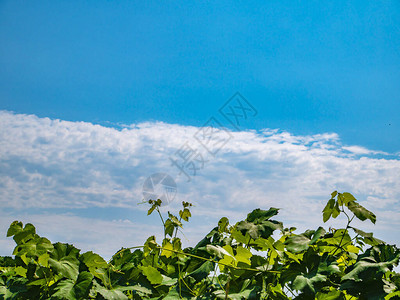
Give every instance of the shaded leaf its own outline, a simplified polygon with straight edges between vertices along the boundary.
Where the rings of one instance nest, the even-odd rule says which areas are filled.
[[[279,209],[271,207],[269,210],[256,209],[247,215],[247,219],[245,219],[249,222],[254,222],[257,220],[262,221],[270,219],[273,216],[277,215],[279,210]]]
[[[79,262],[77,258],[73,256],[66,256],[59,259],[61,260],[56,260],[51,258],[47,259],[50,266],[56,273],[61,275],[64,277],[74,280],[76,280],[78,276],[79,270]]]
[[[93,275],[88,272],[81,272],[78,277],[76,282],[70,279],[66,279],[59,281],[56,285],[54,289],[56,292],[52,294],[52,298],[57,299],[64,299],[71,300],[80,299],[84,299],[88,298],[88,294],[92,283]]]

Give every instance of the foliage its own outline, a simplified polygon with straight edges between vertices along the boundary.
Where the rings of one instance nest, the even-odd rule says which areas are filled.
[[[7,236],[12,236],[16,244],[12,257],[0,257],[0,299],[239,299],[400,299],[400,274],[393,271],[400,259],[400,249],[377,239],[372,235],[350,225],[354,218],[376,222],[376,216],[360,205],[351,193],[339,193],[334,191],[323,212],[323,222],[343,214],[347,220],[346,228],[337,229],[331,228],[327,231],[321,227],[296,234],[296,228],[285,228],[281,222],[274,219],[278,212],[277,207],[267,210],[257,209],[248,214],[246,219],[232,225],[226,217],[221,218],[217,225],[194,247],[183,248],[178,233],[191,216],[191,204],[183,201],[183,207],[177,216],[169,213],[164,218],[160,210],[161,200],[149,200],[150,208],[147,214],[158,213],[163,226],[164,237],[160,245],[154,236],[149,237],[142,247],[121,248],[108,262],[93,252],[82,253],[71,244],[52,243],[47,239],[38,235],[33,225],[14,221],[7,232]]]

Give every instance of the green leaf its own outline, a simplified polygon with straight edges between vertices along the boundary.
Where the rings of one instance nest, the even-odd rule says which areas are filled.
[[[168,241],[161,247],[163,248],[161,254],[159,255],[163,256],[170,257],[174,254],[174,252],[169,250],[174,250],[173,245],[169,242]]]
[[[244,237],[247,234],[254,240],[260,237],[265,238],[267,238],[272,235],[273,232],[278,229],[283,229],[283,226],[281,222],[279,222],[272,220],[263,220],[257,219],[256,223],[255,223],[248,221],[241,221],[236,224],[236,229],[240,231]],[[247,244],[250,241],[246,241]]]
[[[28,223],[24,226],[24,227],[23,231],[19,232],[14,235],[14,239],[15,241],[18,245],[23,243],[36,236],[36,230],[34,226],[32,224]]]
[[[25,294],[27,290],[27,279],[18,277],[13,277],[8,280],[3,280],[1,275],[0,277],[0,299],[10,300],[19,299],[25,299],[29,298]]]
[[[51,252],[51,258],[55,259],[56,260],[60,260],[62,257],[67,256],[71,256],[78,257],[79,255],[80,250],[76,248],[72,245],[71,244],[63,243],[62,243],[59,242],[54,244],[54,248]]]
[[[207,252],[211,254],[220,258],[222,258],[226,255],[231,257],[234,258],[233,254],[230,253],[225,249],[218,245],[207,245],[206,248]]]
[[[173,233],[176,227],[173,222],[169,219],[168,218],[165,222],[165,226],[164,224],[165,230],[165,234],[171,236],[172,238],[173,234]]]
[[[302,234],[298,235],[293,235],[287,238],[288,239],[285,241],[286,249],[294,253],[298,253],[304,251],[308,249],[310,244],[313,244],[322,236],[327,232],[321,227],[319,227],[316,231],[312,230],[308,230]]]
[[[396,291],[389,294],[385,297],[385,300],[391,300],[389,299],[396,300],[400,299],[400,290],[398,291]]]
[[[235,258],[239,264],[239,262],[241,262],[248,265],[251,265],[250,258],[252,257],[252,253],[248,249],[241,247],[243,246],[238,246],[236,249],[236,253]]]
[[[151,207],[148,211],[147,215],[150,215],[157,207],[161,206],[161,201],[159,198],[157,201],[153,200],[149,200],[148,203],[153,205]]]
[[[277,215],[279,210],[279,209],[271,207],[268,211],[260,209],[259,208],[254,210],[250,213],[248,215],[246,220],[249,222],[253,222],[257,220],[261,221],[270,219],[273,216]]]
[[[372,245],[370,246],[374,246],[385,243],[383,241],[374,237],[373,238],[373,233],[367,233],[359,229],[349,226],[349,227],[353,229],[355,233],[363,237],[363,241],[367,244]]]
[[[141,284],[137,284],[137,285],[130,286],[123,290],[129,291],[127,290],[132,290],[138,292],[140,294],[145,294],[149,295],[153,293],[152,292],[151,289],[145,287],[140,285]]]
[[[307,292],[315,293],[314,283],[315,284],[316,283],[325,281],[327,277],[325,275],[319,274],[303,274],[296,276],[296,277],[292,284],[293,288],[300,291]]]
[[[179,221],[177,217],[173,215],[169,212],[168,211],[169,218],[175,226],[177,226],[182,227],[182,223]]]
[[[335,205],[335,201],[334,199],[330,199],[327,204],[323,210],[323,222],[327,222],[331,216]]]
[[[398,265],[400,257],[400,250],[392,246],[383,244],[369,248],[364,254],[363,254],[352,268],[346,275],[342,277],[342,281],[349,280],[353,280],[358,281],[363,280],[367,280],[374,277],[371,275],[379,273],[383,274],[393,269],[393,266]]]
[[[47,253],[45,253],[41,255],[38,258],[38,262],[41,266],[48,267],[48,260],[50,257],[51,256]]]
[[[319,300],[345,300],[345,298],[340,290],[335,290],[333,287],[332,290],[328,291],[327,293],[319,292],[316,295],[316,299]]]
[[[373,235],[373,233],[367,233],[361,230],[354,227],[349,226],[349,228],[352,228],[356,234],[357,234],[363,237],[372,237]]]
[[[143,273],[150,282],[152,284],[160,284],[163,280],[163,278],[160,272],[155,268],[151,266],[142,266],[141,268]]]
[[[222,233],[223,232],[227,232],[227,228],[229,224],[229,222],[228,218],[224,217],[220,219],[218,223],[218,231]]]
[[[18,233],[22,231],[23,231],[23,223],[19,221],[13,221],[10,226],[7,232],[7,237],[13,236]]]
[[[346,205],[346,207],[348,203],[352,201],[357,201],[355,197],[350,193],[346,192],[345,191],[342,195],[342,202],[344,203],[340,205]]]
[[[258,239],[256,238],[260,237],[260,229],[256,224],[249,222],[245,221],[241,221],[236,224],[236,229],[241,232],[243,236],[246,236],[247,233],[252,239]],[[249,241],[245,241],[246,244]]]
[[[26,278],[27,269],[23,268],[25,267],[19,266],[14,269],[15,274],[20,276]]]
[[[285,243],[287,250],[291,251],[289,252],[298,253],[307,250],[311,241],[309,238],[303,235],[297,235],[289,237]]]
[[[58,282],[57,283],[54,289],[56,292],[52,294],[52,298],[57,299],[64,299],[71,300],[80,299],[84,299],[88,298],[89,291],[92,284],[93,276],[91,273],[85,271],[80,273],[76,281],[76,282],[70,279],[65,279]]]
[[[92,274],[100,279],[103,279],[103,269],[106,269],[108,266],[107,262],[99,255],[91,251],[87,251],[89,252],[86,252],[80,256],[80,260],[86,265],[90,272]],[[100,272],[97,271],[100,270]]]
[[[194,278],[196,281],[200,281],[207,277],[210,273],[210,272],[214,270],[214,263],[213,263],[209,261],[206,261],[203,263],[193,271],[190,273],[188,275]]]
[[[326,232],[323,227],[319,227],[315,232],[312,239],[311,238],[310,244],[313,244],[326,233]]]
[[[179,214],[181,218],[182,219],[188,222],[189,221],[189,217],[191,217],[191,213],[189,209],[185,208],[182,212],[182,209],[179,213]]]
[[[371,212],[356,202],[354,201],[350,201],[347,206],[348,207],[350,211],[352,211],[357,218],[363,221],[367,219],[371,220],[371,222],[375,224],[376,220],[376,216]]]
[[[336,201],[334,207],[332,211],[332,217],[335,218],[338,216],[339,216],[340,212],[339,204],[338,201]]]
[[[149,215],[155,210],[157,206],[154,204],[152,206],[148,211],[147,215]]]
[[[14,250],[13,254],[17,256],[21,256],[25,255],[27,257],[38,257],[45,253],[49,252],[49,251],[53,250],[53,246],[49,240],[43,237],[41,237],[35,236],[35,237],[31,239],[27,242],[25,242],[17,246]]]
[[[122,287],[116,287],[112,289],[106,289],[108,288],[102,286],[95,282],[94,282],[93,286],[93,290],[98,293],[107,300],[124,300],[129,298],[123,293],[123,290],[126,290]]]
[[[49,258],[48,262],[50,266],[56,273],[73,280],[76,280],[78,276],[79,271],[79,262],[77,258],[73,256],[66,256],[58,260],[54,260],[56,259]]]

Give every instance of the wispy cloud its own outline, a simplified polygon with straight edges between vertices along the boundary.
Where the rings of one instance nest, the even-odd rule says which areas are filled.
[[[74,209],[89,209],[94,207],[131,209],[134,215],[142,214],[146,207],[137,204],[142,198],[142,185],[147,176],[155,172],[164,172],[176,176],[179,172],[168,158],[187,141],[196,145],[193,136],[200,128],[159,122],[134,124],[121,129],[110,128],[83,122],[71,122],[1,111],[0,116],[0,205],[1,231],[5,233],[10,219],[19,217],[41,224],[52,222],[57,225],[47,229],[47,233],[61,240],[79,241],[80,232],[78,226],[84,226],[94,247],[107,255],[117,250],[123,244],[114,245],[126,239],[139,243],[143,232],[142,228],[154,229],[144,222],[118,221],[118,216],[75,216]],[[306,136],[298,136],[277,129],[267,129],[260,131],[231,132],[233,137],[218,153],[215,158],[211,157],[190,183],[184,176],[177,176],[178,191],[177,200],[169,207],[174,209],[182,200],[195,202],[193,225],[188,228],[198,238],[224,214],[234,220],[245,216],[252,208],[273,206],[282,208],[281,217],[287,224],[313,228],[321,223],[321,211],[332,190],[350,191],[379,217],[375,230],[385,235],[392,242],[400,243],[400,212],[400,160],[398,156],[371,150],[355,145],[342,145],[339,136],[333,132]],[[106,231],[94,229],[101,228],[106,224],[122,238],[118,240]],[[135,238],[126,233],[127,228],[132,232],[136,232]],[[37,213],[38,208],[51,213],[43,214]],[[68,215],[54,212],[62,208]],[[26,213],[29,208],[36,211],[32,214]],[[0,239],[1,246],[10,243]]]

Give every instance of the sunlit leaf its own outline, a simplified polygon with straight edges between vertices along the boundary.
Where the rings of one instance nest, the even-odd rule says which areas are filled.
[[[371,222],[375,224],[376,220],[376,216],[371,212],[356,202],[354,201],[350,201],[348,204],[348,206],[349,210],[353,212],[357,218],[363,221],[367,219],[371,220]]]
[[[159,284],[162,282],[163,278],[161,275],[161,273],[155,268],[151,266],[144,266],[141,268],[143,273],[152,284]]]

